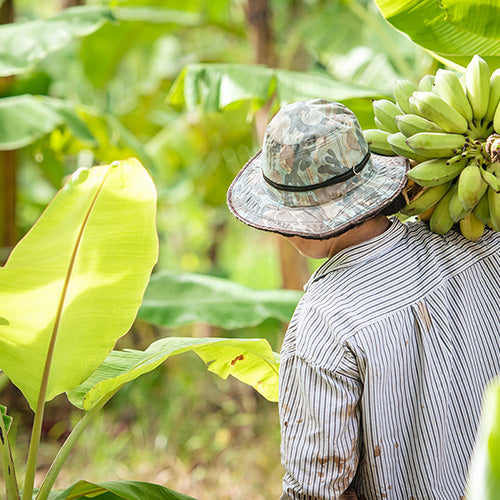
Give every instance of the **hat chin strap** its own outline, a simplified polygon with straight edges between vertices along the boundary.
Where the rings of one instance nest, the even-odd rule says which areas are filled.
[[[270,179],[262,172],[264,180],[272,187],[279,191],[294,192],[305,192],[314,190],[336,184],[343,182],[354,176],[359,174],[369,161],[370,157],[370,152],[368,152],[360,162],[347,171],[339,175],[333,177],[325,181],[307,186],[294,186],[276,183]]]

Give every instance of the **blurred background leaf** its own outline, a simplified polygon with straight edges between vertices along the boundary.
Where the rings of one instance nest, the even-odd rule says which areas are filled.
[[[152,276],[138,314],[139,318],[162,326],[173,327],[195,322],[201,322],[227,329],[233,329],[254,326],[271,317],[288,323],[302,293],[291,290],[255,290],[227,280],[199,274],[178,273],[163,271]]]
[[[35,20],[3,26],[0,30],[0,77],[20,74],[30,70],[50,53],[67,45],[72,39],[87,35],[97,30],[105,23],[115,19],[109,9],[97,6],[75,7],[64,11],[48,20]]]

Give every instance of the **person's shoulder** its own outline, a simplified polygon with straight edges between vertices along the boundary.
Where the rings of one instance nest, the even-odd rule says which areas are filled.
[[[443,235],[437,234],[430,230],[428,223],[420,221],[412,221],[405,224],[407,229],[406,236],[406,241],[414,247],[421,246],[425,248],[429,251],[434,251],[438,254],[444,250],[457,257],[464,253],[483,253],[484,251],[497,252],[500,247],[500,232],[495,231],[489,227],[485,227],[483,235],[476,241],[470,241],[461,234],[458,225]]]

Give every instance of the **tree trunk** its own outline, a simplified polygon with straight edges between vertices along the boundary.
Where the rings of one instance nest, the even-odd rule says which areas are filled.
[[[246,15],[250,30],[250,35],[254,49],[254,59],[257,64],[263,64],[269,67],[276,67],[277,62],[271,25],[271,11],[268,0],[247,0]],[[276,242],[279,254],[283,288],[301,290],[308,278],[309,272],[306,260],[289,244],[280,236],[276,234]],[[258,141],[261,145],[268,120],[268,116],[272,100],[256,113],[256,129]]]
[[[85,5],[85,0],[62,0],[62,9],[65,9],[71,7]]]
[[[0,151],[0,192],[2,196],[0,200],[0,229],[1,247],[5,250],[5,254],[2,254],[1,259],[2,263],[5,261],[10,249],[14,246],[17,241],[16,214],[16,155],[14,151]]]
[[[17,241],[16,210],[16,156],[14,151],[0,151],[0,191],[1,195],[0,202],[0,246],[2,250],[0,254],[0,266],[4,263],[11,249]],[[14,9],[13,0],[5,0],[0,9],[0,24],[5,24],[13,22],[14,18]],[[12,77],[0,78],[0,88],[4,89],[11,85]]]

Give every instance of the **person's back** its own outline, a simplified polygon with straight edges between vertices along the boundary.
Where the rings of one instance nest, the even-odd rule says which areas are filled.
[[[351,484],[360,499],[379,499],[448,500],[461,498],[464,493],[467,468],[475,439],[484,389],[488,381],[500,371],[500,309],[498,302],[500,287],[500,234],[489,230],[478,243],[471,243],[453,231],[444,236],[432,234],[424,223],[402,224],[394,219],[391,227],[378,237],[342,251],[321,266],[308,283],[307,292],[298,307],[283,343],[280,385],[280,410],[282,430],[282,458],[286,470],[282,498],[335,498]]]
[[[355,115],[342,104],[317,98],[283,106],[267,126],[262,150],[246,163],[228,189],[227,206],[238,219],[252,227],[281,234],[303,254],[313,258],[330,258],[312,277],[291,321],[281,351],[279,408],[282,439],[281,455],[284,472],[282,500],[346,500],[357,495],[360,500],[456,500],[464,494],[468,465],[476,435],[484,387],[500,370],[499,309],[497,302],[500,289],[499,234],[488,230],[476,244],[450,230],[444,237],[431,233],[425,223],[402,224],[394,218],[391,225],[386,216],[397,213],[407,202],[403,194],[409,162],[403,157],[378,155],[370,151]]]

